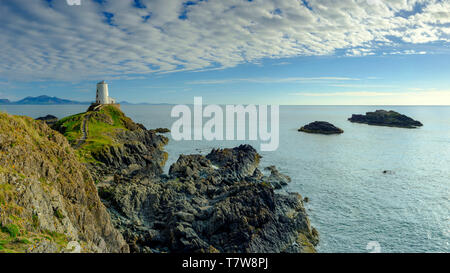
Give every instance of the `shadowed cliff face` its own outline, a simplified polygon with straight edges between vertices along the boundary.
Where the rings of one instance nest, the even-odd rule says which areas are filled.
[[[314,246],[318,243],[318,232],[311,227],[300,195],[292,193],[283,195],[275,193],[271,182],[287,183],[288,177],[281,175],[273,166],[269,168],[273,173],[267,178],[258,169],[260,155],[250,146],[242,146],[232,149],[214,150],[206,157],[199,155],[182,155],[170,168],[169,176],[157,177],[146,169],[121,178],[108,185],[101,185],[99,191],[101,196],[109,210],[116,227],[122,232],[133,252],[222,252],[226,253],[315,252]]]
[[[127,252],[129,249],[121,234],[113,227],[108,213],[98,196],[92,177],[84,165],[80,163],[78,157],[65,138],[57,132],[51,129],[43,122],[35,121],[29,118],[13,116],[0,113],[0,222],[1,226],[0,239],[3,243],[0,248],[0,252],[23,252],[27,251],[48,252],[58,252],[63,251],[69,241],[79,241],[84,252]]]

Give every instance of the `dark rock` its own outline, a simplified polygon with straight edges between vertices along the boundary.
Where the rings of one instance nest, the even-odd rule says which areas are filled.
[[[275,166],[269,166],[271,167],[267,167],[264,169],[271,172],[270,176],[265,179],[264,181],[266,181],[272,184],[272,186],[276,189],[280,189],[285,186],[286,186],[291,182],[291,178],[290,177],[280,173]]]
[[[330,135],[333,134],[341,134],[345,132],[341,129],[327,122],[321,121],[317,121],[306,125],[298,130],[299,131],[307,133],[320,134]]]
[[[40,117],[35,120],[43,121],[49,125],[49,126],[53,125],[58,122],[58,118],[52,115],[48,115],[44,117]]]
[[[171,129],[163,128],[159,128],[151,130],[152,131],[154,131],[155,133],[159,133],[163,134],[172,132],[169,130]]]
[[[423,126],[421,122],[414,120],[411,118],[394,111],[378,110],[374,112],[367,112],[366,115],[352,115],[352,117],[348,120],[355,123],[362,123],[370,125],[384,126],[406,128],[415,128]]]
[[[92,103],[87,110],[87,112],[96,111],[98,111],[102,105],[97,103]]]
[[[238,147],[233,149],[213,149],[210,154],[205,157],[210,160],[212,164],[218,167],[221,172],[222,176],[227,180],[232,181],[237,181],[245,177],[252,176],[256,171],[260,161],[261,157],[253,147],[249,145],[242,145]]]
[[[132,131],[121,131],[114,136],[114,140],[118,143],[122,143],[124,145],[117,145],[109,147],[93,154],[94,158],[98,161],[97,164],[91,164],[90,168],[96,180],[106,180],[103,178],[110,176],[114,176],[115,174],[128,175],[139,170],[144,169],[149,175],[158,176],[163,173],[163,167],[169,155],[163,149],[168,142],[167,138],[150,131],[140,129]]]
[[[120,230],[134,252],[195,252],[199,253],[210,252],[237,253],[315,252],[314,246],[318,243],[318,235],[311,226],[300,195],[292,193],[286,194],[277,194],[272,186],[263,182],[272,181],[287,184],[290,178],[279,173],[275,167],[268,167],[272,174],[267,178],[258,170],[259,154],[249,144],[232,149],[224,149],[214,150],[206,156],[196,155],[183,155],[171,166],[168,177],[162,179],[142,170],[117,182],[102,186],[99,190],[116,226]]]

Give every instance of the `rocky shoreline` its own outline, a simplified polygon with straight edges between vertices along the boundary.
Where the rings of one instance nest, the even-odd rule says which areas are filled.
[[[264,169],[271,174],[265,175],[259,170],[260,156],[253,147],[245,145],[230,149],[214,149],[207,155],[183,155],[171,166],[168,175],[162,172],[168,156],[164,149],[169,140],[158,132],[164,133],[163,130],[147,130],[142,125],[134,126],[131,120],[126,119],[126,128],[110,134],[113,145],[107,146],[92,153],[94,159],[85,163],[96,183],[100,198],[110,214],[112,223],[124,238],[132,253],[165,253],[172,252],[195,253],[271,253],[290,252],[294,253],[315,252],[315,247],[319,241],[319,234],[311,225],[303,203],[303,199],[298,193],[277,193],[275,189],[280,189],[288,184],[291,180],[288,176],[281,174],[274,165]],[[65,127],[58,124],[57,129],[62,128],[66,134]],[[90,118],[102,115],[96,114],[89,114]]]
[[[176,163],[171,166],[168,175],[164,175],[159,168],[143,167],[132,172],[116,175],[113,182],[99,184],[99,194],[110,213],[113,222],[130,246],[131,252],[147,253],[183,252],[206,253],[246,253],[315,252],[315,246],[318,242],[318,232],[311,226],[300,195],[295,193],[277,194],[273,188],[280,188],[289,182],[290,178],[279,173],[274,166],[269,168],[271,176],[264,176],[258,168],[260,156],[253,147],[247,145],[231,149],[219,149],[211,151],[207,156],[197,155],[181,155]]]

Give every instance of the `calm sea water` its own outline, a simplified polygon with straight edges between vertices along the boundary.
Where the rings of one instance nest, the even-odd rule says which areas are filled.
[[[322,252],[367,252],[366,245],[373,240],[380,244],[382,252],[449,252],[450,234],[450,107],[414,107],[324,106],[282,106],[280,110],[280,148],[274,152],[263,152],[262,167],[276,165],[282,172],[291,176],[293,180],[286,190],[298,192],[310,198],[307,209],[313,224],[321,233],[321,242],[318,250]],[[425,126],[414,130],[353,124],[346,120],[354,113],[363,113],[378,109],[395,110],[421,121]],[[170,127],[175,120],[170,117],[171,106],[122,106],[122,110],[135,121],[142,123],[149,128]],[[171,141],[166,148],[170,155],[166,170],[177,159],[179,154],[207,153],[214,147],[233,147],[245,142]],[[35,117],[51,114],[61,118],[65,116],[85,111],[88,106],[0,106],[0,110],[14,114]],[[297,132],[298,127],[316,120],[328,121],[345,130],[344,135],[334,136],[311,135]],[[383,170],[391,170],[392,174],[383,174]],[[247,142],[258,148],[259,144],[255,142]]]

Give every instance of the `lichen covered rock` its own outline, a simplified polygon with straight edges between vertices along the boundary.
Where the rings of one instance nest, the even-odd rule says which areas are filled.
[[[99,198],[93,179],[85,166],[79,162],[78,157],[65,138],[57,132],[51,129],[44,123],[35,121],[30,118],[13,116],[0,112],[0,223],[1,227],[0,236],[7,243],[2,245],[3,251],[14,252],[24,252],[35,246],[40,249],[59,251],[65,248],[68,242],[73,241],[79,242],[84,252],[127,252],[129,248],[122,236],[111,223],[110,216]],[[49,241],[44,248],[43,241]]]
[[[284,181],[288,180],[287,176],[283,176],[272,168],[272,178],[262,175],[258,168],[260,156],[251,146],[244,145],[233,149],[214,150],[206,156],[196,155],[183,155],[171,166],[168,177],[158,178],[144,171],[120,179],[108,185],[101,186],[99,190],[102,198],[109,209],[116,227],[120,230],[134,252],[198,252],[249,253],[314,252],[314,247],[318,242],[318,233],[311,226],[300,195],[295,193],[285,194],[277,194],[269,181],[281,177]]]

